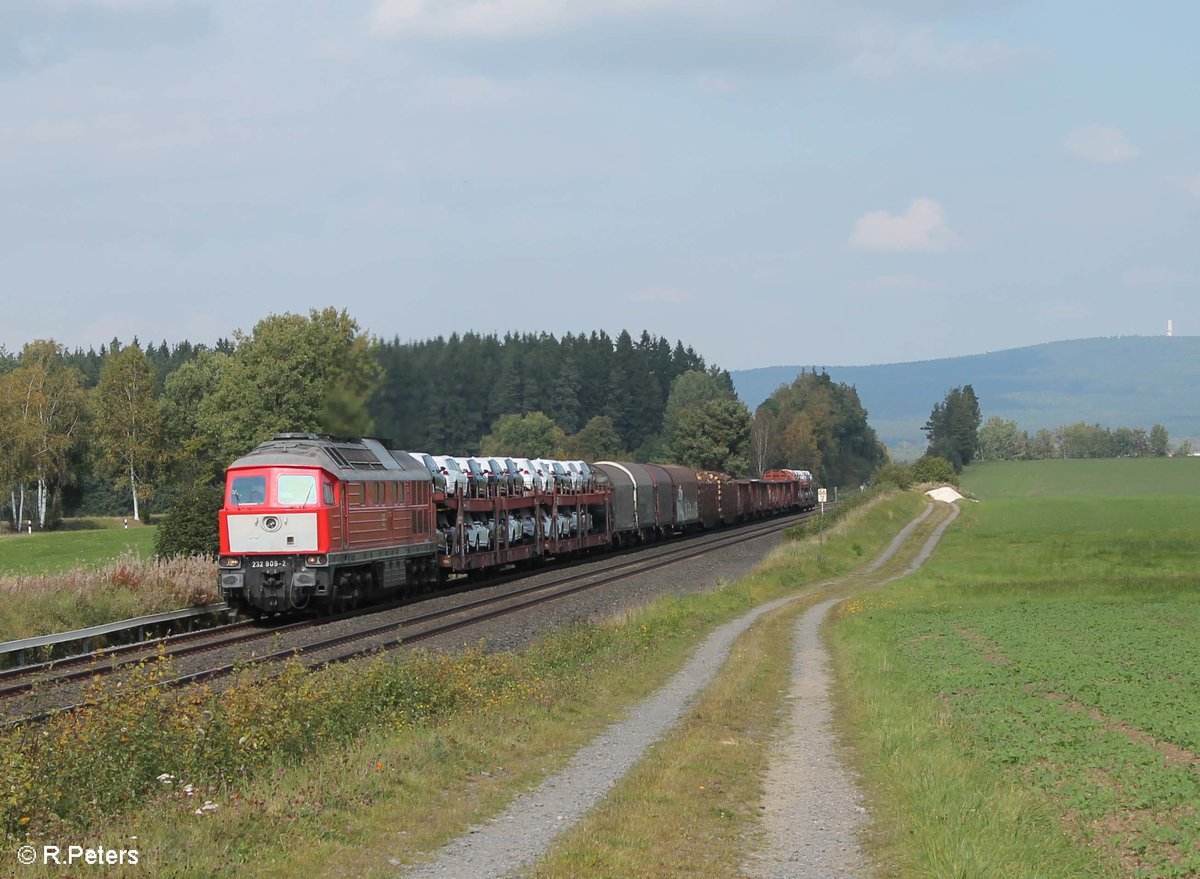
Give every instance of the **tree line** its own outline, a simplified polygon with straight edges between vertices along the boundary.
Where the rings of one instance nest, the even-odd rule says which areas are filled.
[[[1185,440],[1172,450],[1167,427],[1157,423],[1149,429],[1121,427],[1114,428],[1080,422],[1061,426],[1055,429],[1042,428],[1032,434],[1020,428],[1015,420],[994,416],[983,421],[979,401],[970,384],[950,389],[942,401],[936,403],[925,426],[928,444],[925,454],[912,465],[888,463],[874,472],[876,483],[889,483],[904,488],[915,482],[946,482],[957,484],[960,471],[973,461],[1005,461],[1062,458],[1164,457],[1173,454],[1186,456],[1192,453],[1191,443]]]
[[[979,429],[979,459],[989,461],[1076,458],[1165,457],[1173,453],[1186,456],[1192,452],[1191,443],[1185,440],[1172,450],[1168,429],[1163,424],[1153,424],[1150,429],[1122,427],[1110,428],[1097,423],[1091,424],[1080,422],[1060,426],[1054,429],[1042,428],[1032,433],[1021,429],[1015,420],[991,416]]]
[[[347,312],[329,308],[304,314],[272,315],[212,346],[183,342],[173,346],[114,341],[96,351],[68,350],[51,340],[37,340],[13,355],[0,348],[0,498],[7,522],[49,529],[62,515],[143,515],[168,508],[177,492],[218,483],[227,464],[278,431],[385,436],[404,449],[436,453],[525,455],[671,462],[747,476],[780,466],[812,470],[825,485],[858,483],[886,458],[854,390],[815,373],[802,375],[762,404],[754,417],[736,395],[728,372],[707,363],[692,347],[647,333],[486,335],[471,333],[411,342],[371,338]]]
[[[376,355],[383,377],[369,404],[377,432],[410,449],[474,449],[500,416],[543,412],[567,435],[576,434],[594,417],[609,417],[623,449],[647,459],[662,451],[663,420],[673,381],[686,372],[709,372],[707,363],[692,347],[644,332],[636,339],[626,330],[613,337],[601,331],[558,338],[548,333],[498,336],[472,333],[412,342],[395,339],[378,343]],[[724,391],[733,396],[732,381],[725,370],[713,369],[711,374]]]

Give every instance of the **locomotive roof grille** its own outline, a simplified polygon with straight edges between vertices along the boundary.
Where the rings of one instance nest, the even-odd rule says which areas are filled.
[[[349,468],[350,467],[349,463],[339,450],[332,446],[326,446],[325,449],[326,453],[341,467]]]
[[[325,450],[339,465],[349,469],[362,470],[385,470],[385,466],[371,449],[363,447],[343,446],[338,447],[326,446]]]

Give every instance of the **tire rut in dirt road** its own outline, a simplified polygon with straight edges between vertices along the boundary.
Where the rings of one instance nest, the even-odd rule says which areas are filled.
[[[858,839],[869,818],[863,797],[847,767],[838,758],[837,740],[833,730],[828,652],[819,631],[831,608],[844,599],[834,598],[806,610],[794,629],[793,686],[787,698],[792,705],[786,732],[774,750],[771,767],[764,783],[762,826],[767,846],[744,863],[745,872],[756,879],[849,879],[870,876],[872,871]],[[958,507],[953,506],[903,572],[867,588],[877,589],[915,571],[929,558],[947,527],[958,517]],[[900,546],[899,536],[889,549],[893,554]],[[920,524],[933,507],[911,525]],[[878,570],[881,561],[865,570]]]

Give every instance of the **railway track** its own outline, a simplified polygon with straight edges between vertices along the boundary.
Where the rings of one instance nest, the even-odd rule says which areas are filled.
[[[378,606],[331,618],[302,620],[264,629],[248,621],[106,651],[98,655],[75,657],[37,669],[12,669],[0,674],[0,703],[25,714],[0,725],[40,719],[59,711],[76,709],[89,703],[78,694],[81,683],[120,672],[162,655],[176,662],[239,646],[244,650],[236,659],[198,667],[158,683],[162,686],[176,687],[223,678],[248,665],[277,663],[297,656],[310,668],[342,662],[370,653],[427,640],[696,557],[781,530],[813,514],[809,513],[767,520],[625,556],[606,559],[599,567],[481,598],[475,597],[440,609],[385,621],[327,637],[308,638],[309,633],[320,635],[327,624],[383,614],[414,605],[411,601],[402,605]],[[261,642],[268,648],[263,653],[253,649],[254,642]],[[464,593],[461,589],[440,594],[444,597]],[[293,636],[291,644],[281,645],[286,636]],[[497,579],[493,585],[504,585],[509,579]]]

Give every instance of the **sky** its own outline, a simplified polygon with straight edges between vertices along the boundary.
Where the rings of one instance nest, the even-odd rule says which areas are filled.
[[[680,339],[729,370],[781,364],[858,365],[966,355],[1067,338],[1154,334],[1200,335],[1200,4],[963,0],[279,0],[2,0],[0,15],[0,343],[13,353],[37,337],[87,349],[112,340],[215,342],[273,313],[343,307],[373,336],[406,340],[459,333],[634,331]]]

